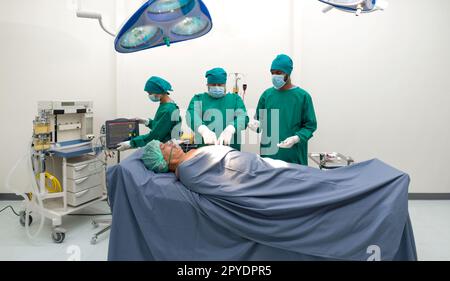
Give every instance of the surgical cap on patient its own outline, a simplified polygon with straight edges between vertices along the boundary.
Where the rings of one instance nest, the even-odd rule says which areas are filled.
[[[165,173],[169,172],[169,169],[168,164],[164,159],[162,152],[160,148],[160,141],[156,140],[154,140],[150,142],[144,147],[144,152],[141,158],[146,168],[156,173]]]

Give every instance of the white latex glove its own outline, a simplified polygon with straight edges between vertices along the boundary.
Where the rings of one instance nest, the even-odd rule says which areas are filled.
[[[257,131],[260,126],[260,121],[256,120],[252,120],[248,123],[248,127],[253,131],[257,132]]]
[[[276,145],[280,148],[291,148],[297,143],[301,140],[300,139],[298,136],[293,136],[288,138],[282,142]]]
[[[135,118],[135,121],[136,119],[139,123],[140,124],[144,124],[142,125],[148,126],[149,124],[149,119],[139,118]]]
[[[218,140],[217,144],[220,145],[230,145],[234,134],[235,134],[236,130],[234,126],[230,125],[229,124],[221,134]]]
[[[205,144],[211,145],[215,145],[217,142],[217,138],[215,133],[210,130],[207,126],[203,125],[201,125],[197,130],[200,135],[201,135],[203,139]]]
[[[119,151],[124,151],[132,148],[130,142],[131,141],[127,141],[119,143],[119,145],[117,149]]]

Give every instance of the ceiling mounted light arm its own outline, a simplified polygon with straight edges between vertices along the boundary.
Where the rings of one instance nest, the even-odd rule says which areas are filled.
[[[106,29],[103,23],[102,19],[102,15],[98,13],[93,12],[83,11],[78,10],[76,13],[77,17],[82,18],[93,19],[97,19],[99,22],[100,26],[105,32],[114,37],[116,37],[116,34],[113,33]]]
[[[334,8],[347,12],[355,13],[356,17],[363,13],[367,13],[377,11],[379,10],[384,11],[388,6],[388,2],[384,0],[317,0],[329,5],[323,9],[323,12],[326,13],[330,11],[330,10]]]

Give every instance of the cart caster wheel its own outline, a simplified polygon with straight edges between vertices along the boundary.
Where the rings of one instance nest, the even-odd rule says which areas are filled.
[[[52,235],[51,235],[54,242],[59,244],[63,242],[65,238],[65,233],[63,232],[52,232]]]
[[[19,221],[22,226],[25,227],[26,219],[26,212],[24,211],[22,211],[19,213],[20,217]],[[28,217],[29,219],[28,226],[30,226],[32,224],[33,220],[32,216],[30,214]]]
[[[91,223],[94,228],[98,228],[99,226],[99,225],[96,221],[92,221]]]
[[[99,238],[95,237],[92,237],[91,240],[91,245],[95,245],[97,243],[97,239]]]

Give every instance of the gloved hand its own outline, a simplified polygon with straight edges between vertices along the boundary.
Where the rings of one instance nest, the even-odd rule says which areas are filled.
[[[249,128],[253,131],[257,132],[257,131],[260,126],[260,121],[256,120],[251,120],[248,125]]]
[[[130,142],[131,141],[127,141],[119,143],[119,145],[117,149],[119,151],[124,151],[132,148]]]
[[[135,121],[136,119],[139,123],[140,124],[144,124],[142,125],[148,126],[150,121],[149,119],[139,118],[135,118]]]
[[[207,126],[203,125],[201,125],[197,130],[200,135],[201,135],[203,139],[205,144],[213,145],[217,144],[217,138],[215,133],[210,130]]]
[[[234,126],[230,125],[228,125],[219,137],[217,144],[220,145],[230,145],[234,134],[235,134],[236,130]]]
[[[288,138],[282,142],[276,145],[280,148],[290,148],[300,141],[300,138],[297,136],[288,137]]]

